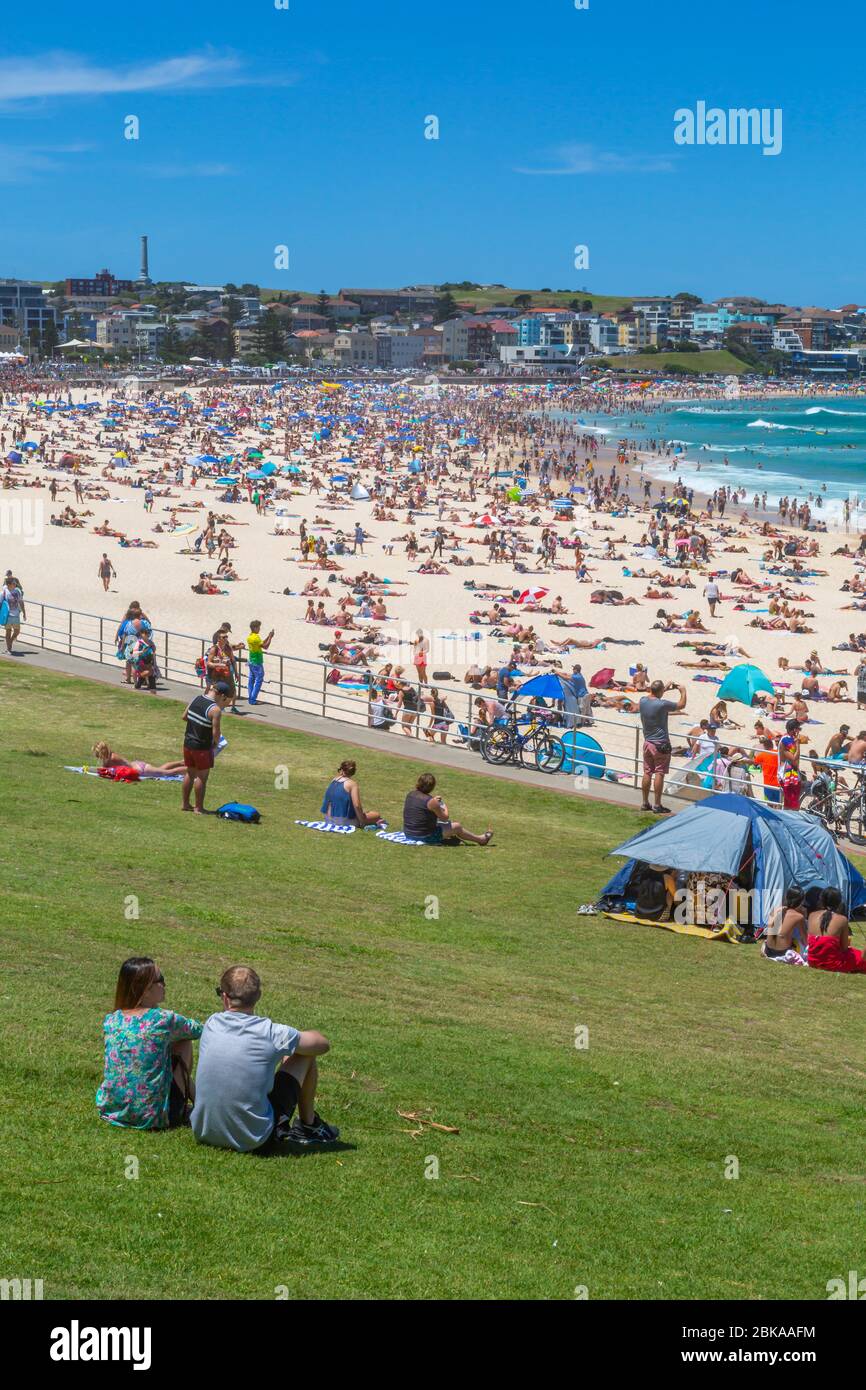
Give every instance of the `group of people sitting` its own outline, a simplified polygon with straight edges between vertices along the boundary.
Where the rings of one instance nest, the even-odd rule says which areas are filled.
[[[430,773],[423,773],[417,780],[415,786],[406,796],[404,802],[402,828],[406,839],[432,845],[456,844],[460,842],[486,846],[492,838],[494,830],[488,829],[481,835],[471,832],[458,821],[452,819],[449,809],[442,797],[433,795],[437,779]],[[386,825],[380,813],[364,807],[356,775],[357,765],[354,760],[344,760],[325,790],[320,813],[328,823],[362,828]]]
[[[762,954],[766,959],[838,973],[866,973],[866,958],[863,951],[852,948],[850,925],[840,891],[832,886],[807,895],[801,887],[794,885],[786,891],[784,903],[775,909],[768,920]]]
[[[190,1124],[197,1142],[241,1152],[269,1150],[283,1140],[305,1147],[334,1145],[340,1132],[321,1118],[314,1105],[318,1086],[317,1058],[330,1050],[329,1040],[318,1030],[301,1030],[255,1013],[262,994],[261,979],[252,967],[239,964],[224,971],[216,990],[221,1007],[203,1023],[165,1008],[166,980],[158,965],[150,957],[132,957],[121,964],[112,1012],[104,1018],[104,1076],[95,1098],[100,1116],[113,1125],[140,1130],[162,1130]],[[193,1081],[193,1040],[200,1040],[195,1085]]]

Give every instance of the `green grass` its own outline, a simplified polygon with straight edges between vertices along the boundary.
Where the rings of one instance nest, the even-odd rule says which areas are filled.
[[[475,290],[456,289],[449,291],[457,302],[470,301],[476,311],[495,305],[512,306],[515,297],[522,294],[531,296],[531,308],[568,307],[573,300],[591,301],[593,309],[599,312],[612,312],[631,305],[636,296],[600,295],[579,290],[553,291],[544,292],[538,289],[525,289],[488,287]]]
[[[617,371],[663,373],[671,367],[684,367],[695,373],[737,375],[752,372],[755,368],[736,357],[726,349],[718,349],[687,353],[673,351],[655,354],[636,354],[625,356],[616,356],[604,359],[604,365]]]
[[[215,770],[209,804],[231,797],[252,801],[265,815],[259,828],[181,816],[175,785],[116,786],[63,771],[105,734],[123,753],[161,759],[179,748],[180,705],[30,669],[2,664],[3,895],[0,899],[3,1021],[0,1139],[0,1276],[44,1278],[46,1298],[272,1298],[280,1285],[293,1297],[567,1299],[583,1284],[592,1298],[825,1298],[825,1281],[859,1266],[866,1185],[863,981],[768,966],[754,951],[575,915],[612,872],[607,850],[642,824],[640,816],[573,796],[447,771],[440,782],[456,813],[471,826],[495,825],[495,849],[406,850],[361,834],[338,838],[296,830],[293,819],[313,811],[344,745],[228,720],[230,746]],[[133,953],[153,954],[166,972],[169,1006],[202,1018],[214,1007],[214,983],[229,962],[252,962],[264,977],[263,1007],[279,1020],[322,1028],[334,1044],[322,1067],[321,1112],[343,1129],[343,1152],[267,1159],[199,1148],[188,1131],[146,1135],[107,1127],[92,1102],[101,1074],[101,1027],[120,960]],[[419,762],[359,752],[364,797],[394,818]],[[461,1132],[412,1135],[397,1110],[419,1110]],[[739,1181],[723,1179],[727,1155],[740,1159]],[[589,1050],[574,1048],[577,1025],[589,1026]],[[289,767],[289,790],[274,789],[275,768]],[[427,1157],[439,1158],[440,1179],[424,1179]],[[139,898],[140,919],[127,921],[130,894]],[[124,1176],[129,1155],[141,1165],[137,1181]],[[424,914],[435,894],[439,919]]]
[[[456,302],[469,301],[477,311],[495,305],[512,306],[515,295],[530,294],[533,308],[552,307],[567,307],[574,299],[591,301],[594,309],[600,312],[615,311],[631,304],[636,296],[620,296],[598,295],[577,290],[543,292],[537,289],[522,290],[511,288],[490,288],[474,290],[450,290]],[[295,293],[318,296],[319,290],[297,290],[291,291],[272,289],[261,289],[262,302],[276,300],[281,292],[284,296]]]

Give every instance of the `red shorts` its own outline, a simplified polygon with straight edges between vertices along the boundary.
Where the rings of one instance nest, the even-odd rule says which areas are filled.
[[[656,745],[645,741],[643,753],[643,765],[645,774],[652,776],[656,774],[666,774],[669,770],[671,758],[671,751],[670,747],[664,752],[659,751]]]
[[[214,755],[212,750],[190,749],[185,747],[183,751],[185,767],[192,770],[208,770],[214,766]]]

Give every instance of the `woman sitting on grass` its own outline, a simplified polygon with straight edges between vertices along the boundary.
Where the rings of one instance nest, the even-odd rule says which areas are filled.
[[[851,948],[849,920],[844,908],[841,894],[837,888],[829,887],[821,892],[821,907],[811,912],[808,918],[808,964],[810,968],[842,973],[866,973],[866,960],[862,951]]]
[[[355,778],[357,767],[355,760],[344,760],[339,766],[336,777],[332,779],[325,791],[320,814],[331,822],[337,824],[364,826],[378,824],[383,820],[378,812],[364,810],[358,784]]]
[[[102,1118],[114,1125],[139,1129],[164,1129],[184,1124],[191,1099],[192,1040],[200,1037],[204,1025],[162,1007],[166,989],[164,976],[151,958],[129,958],[121,965],[115,995],[115,1009],[104,1020],[105,1069],[103,1082],[96,1094],[96,1106]]]

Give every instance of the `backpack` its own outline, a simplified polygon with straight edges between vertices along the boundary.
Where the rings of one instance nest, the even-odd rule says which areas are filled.
[[[666,907],[667,897],[664,883],[657,877],[651,874],[645,874],[637,887],[635,913],[639,917],[654,920],[660,919]]]
[[[240,821],[246,823],[260,823],[261,815],[253,806],[235,802],[228,802],[217,808],[216,814],[222,818],[233,821]]]

